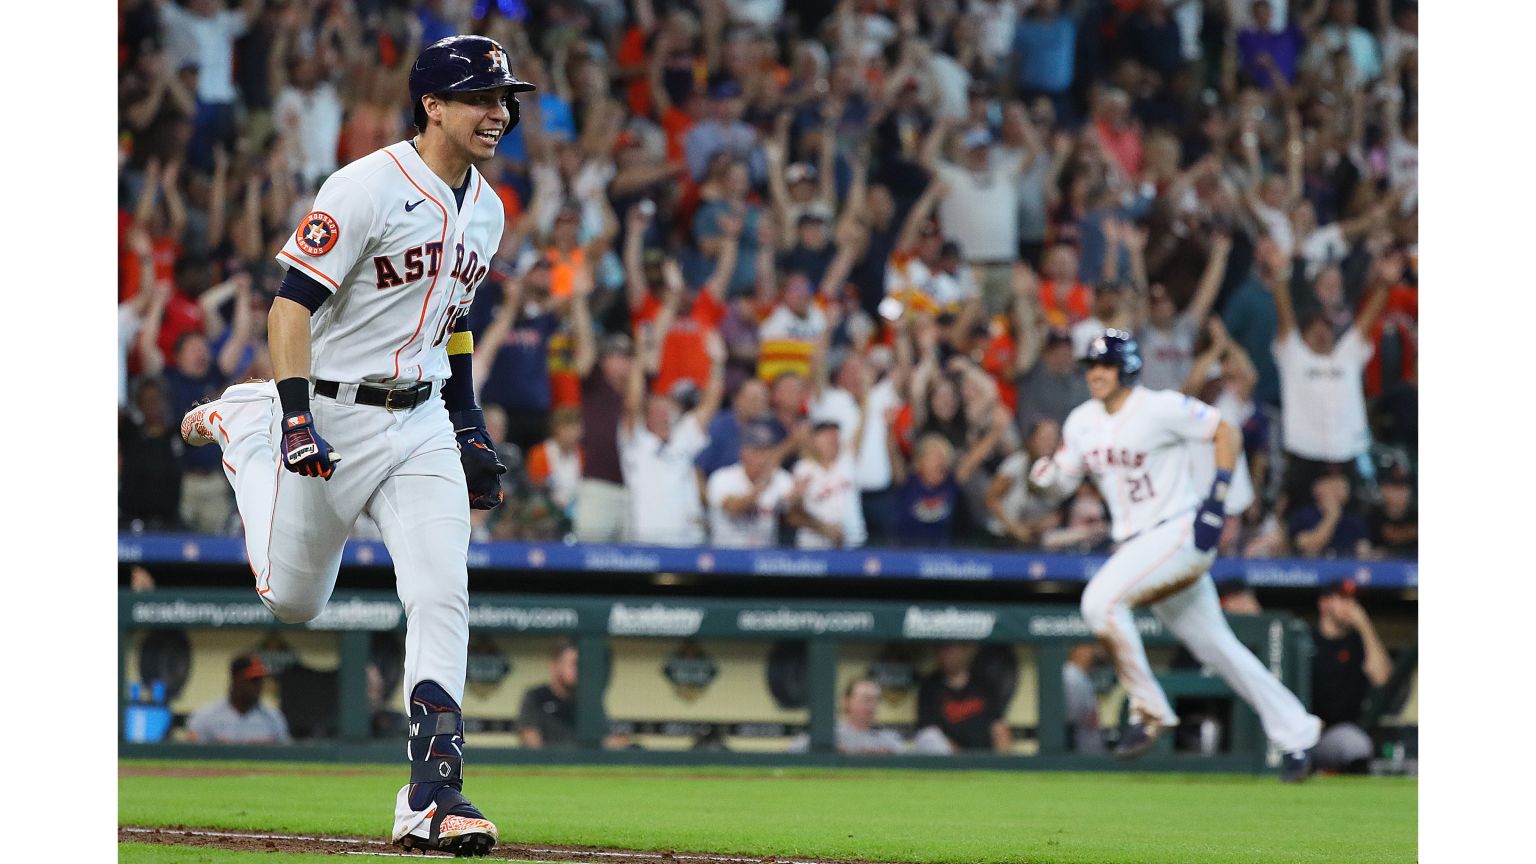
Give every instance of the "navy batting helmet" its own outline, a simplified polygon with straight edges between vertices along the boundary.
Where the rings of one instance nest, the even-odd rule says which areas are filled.
[[[506,87],[513,93],[533,91],[535,86],[517,78],[510,72],[508,55],[496,40],[476,35],[458,35],[439,40],[423,50],[410,69],[409,86],[415,124],[420,129],[426,128],[427,118],[421,100],[424,95],[452,92],[464,92]],[[515,97],[507,102],[512,115],[508,131],[516,126],[521,117]]]
[[[1084,365],[1103,364],[1112,364],[1119,367],[1119,380],[1122,386],[1131,386],[1136,383],[1143,365],[1138,344],[1129,332],[1112,328],[1106,330],[1093,339],[1081,361]]]

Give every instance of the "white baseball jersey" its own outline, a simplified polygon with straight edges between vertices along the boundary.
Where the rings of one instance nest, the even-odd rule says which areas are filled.
[[[1172,390],[1156,391],[1134,386],[1117,413],[1108,414],[1099,399],[1085,402],[1070,413],[1063,428],[1063,443],[1054,458],[1066,488],[1075,488],[1085,475],[1091,475],[1110,508],[1113,540],[1120,541],[1183,513],[1193,513],[1209,491],[1196,485],[1196,466],[1205,459],[1222,417],[1212,406]]]
[[[313,377],[347,383],[369,382],[402,383],[443,380],[450,374],[445,346],[457,319],[468,313],[476,290],[499,246],[505,218],[501,200],[472,166],[462,206],[457,206],[453,190],[427,167],[410,141],[403,141],[370,154],[336,171],[322,184],[312,209],[276,257],[283,267],[296,267],[335,294],[311,318],[311,366]]]
[[[843,531],[843,547],[861,547],[867,538],[867,529],[864,522],[858,488],[854,479],[856,470],[852,457],[846,453],[842,453],[829,465],[823,465],[810,458],[801,459],[794,465],[793,480],[806,483],[802,503],[808,515],[822,522],[838,525]],[[808,528],[800,527],[796,534],[796,546],[802,549],[834,549],[831,539]]]

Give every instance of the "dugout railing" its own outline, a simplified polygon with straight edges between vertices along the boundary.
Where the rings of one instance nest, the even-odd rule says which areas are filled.
[[[1000,605],[891,602],[621,598],[475,593],[470,601],[471,634],[567,636],[580,648],[575,720],[581,749],[556,752],[476,745],[472,760],[484,764],[614,763],[682,765],[833,765],[1022,769],[1130,769],[1259,772],[1275,768],[1278,755],[1267,745],[1254,713],[1218,679],[1194,671],[1159,673],[1170,696],[1231,698],[1230,748],[1217,754],[1174,753],[1166,740],[1150,755],[1130,764],[1070,752],[1061,669],[1071,645],[1093,640],[1083,620],[1072,605]],[[338,592],[318,619],[303,625],[281,625],[250,591],[212,589],[119,593],[119,754],[125,758],[207,758],[399,762],[400,743],[371,737],[365,671],[372,633],[404,631],[404,613],[396,597],[386,592]],[[129,681],[129,650],[143,631],[228,629],[265,631],[304,630],[337,634],[337,734],[333,740],[277,746],[129,742],[124,717],[135,682]],[[609,730],[602,712],[611,638],[801,641],[805,642],[809,749],[807,753],[605,750],[598,745]],[[955,640],[1032,646],[1038,714],[1035,755],[959,754],[952,756],[849,756],[834,751],[838,696],[837,663],[842,646],[860,642],[933,642]],[[1293,691],[1308,699],[1310,636],[1306,625],[1287,615],[1229,616],[1235,634]],[[1178,644],[1154,616],[1139,611],[1135,621],[1149,649]]]

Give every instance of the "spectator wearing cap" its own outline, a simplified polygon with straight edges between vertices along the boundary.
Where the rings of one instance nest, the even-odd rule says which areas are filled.
[[[1018,398],[1016,410],[1019,428],[1032,428],[1037,421],[1048,419],[1061,425],[1072,410],[1090,398],[1083,375],[1075,363],[1072,337],[1068,332],[1052,328],[1043,334],[1031,327],[1020,329],[1016,337],[1018,341],[1014,373]]]
[[[1050,98],[1060,119],[1070,120],[1074,115],[1070,102],[1069,91],[1073,82],[1078,24],[1075,13],[1062,11],[1060,0],[1037,0],[1016,23],[1008,78],[1018,94],[1029,100],[1041,95]]]
[[[508,417],[508,441],[525,452],[549,435],[549,416],[553,406],[553,389],[550,371],[550,341],[561,328],[562,318],[550,295],[551,269],[549,258],[529,252],[518,262],[517,272],[509,277],[495,276],[491,286],[500,285],[500,297],[477,342],[474,363],[474,380],[483,382],[480,403],[503,407]]]
[[[629,498],[628,533],[632,541],[650,544],[680,546],[700,545],[705,539],[703,515],[693,468],[694,460],[708,443],[707,431],[722,400],[724,348],[717,333],[707,336],[712,363],[710,376],[696,408],[683,414],[674,393],[646,393],[645,370],[655,352],[648,348],[642,352],[646,363],[632,363],[618,435],[618,448]],[[641,344],[649,345],[659,340],[652,338]]]
[[[1339,337],[1321,311],[1310,311],[1299,323],[1293,308],[1285,264],[1270,240],[1261,249],[1276,307],[1277,327],[1272,350],[1280,380],[1283,413],[1282,438],[1288,458],[1286,488],[1293,505],[1303,501],[1312,478],[1335,465],[1354,463],[1371,445],[1363,388],[1363,370],[1375,351],[1364,335],[1371,332],[1385,308],[1389,288],[1401,274],[1403,263],[1401,253],[1386,256],[1374,263],[1366,298],[1354,323]]]
[[[792,473],[798,499],[788,513],[788,522],[797,527],[796,546],[803,549],[854,548],[864,545],[866,534],[858,488],[855,478],[855,453],[843,452],[840,421],[829,416],[820,416],[812,418],[812,433],[809,443]]]
[[[1312,689],[1311,711],[1325,724],[1322,736],[1312,753],[1313,764],[1319,769],[1363,772],[1373,751],[1373,745],[1368,733],[1360,726],[1366,697],[1372,689],[1384,685],[1392,675],[1392,662],[1369,617],[1356,598],[1356,586],[1352,580],[1345,579],[1326,590],[1318,599],[1318,622],[1313,632]]]
[[[816,136],[818,143],[817,162],[801,161],[786,164],[790,153],[789,139],[791,114],[784,110],[775,119],[774,134],[764,143],[763,150],[766,159],[768,190],[781,227],[780,237],[794,238],[806,215],[817,215],[824,225],[831,222],[837,211],[835,172],[836,158],[836,133],[830,122],[826,123]]]
[[[1394,557],[1416,558],[1418,554],[1418,516],[1415,502],[1412,476],[1401,460],[1394,458],[1385,462],[1378,474],[1380,500],[1367,515],[1368,534],[1372,546],[1384,554]]]
[[[688,130],[683,138],[685,155],[690,175],[695,182],[703,182],[711,162],[718,153],[728,153],[743,161],[749,170],[751,183],[761,183],[768,175],[758,130],[741,119],[746,106],[741,85],[732,78],[720,78],[709,86],[708,114]]]
[[[581,406],[583,427],[583,479],[578,491],[574,527],[577,538],[583,542],[622,542],[628,538],[629,492],[625,486],[618,446],[618,438],[632,366],[636,361],[633,341],[624,333],[608,335],[599,345],[585,292],[573,296],[572,316],[575,339],[575,369],[581,380]]]
[[[1007,308],[1012,264],[1017,254],[1018,178],[1024,165],[1024,155],[1018,151],[994,147],[993,135],[986,127],[974,126],[963,132],[959,140],[961,156],[958,163],[941,159],[940,148],[952,127],[950,121],[941,119],[929,134],[919,159],[947,187],[937,210],[946,237],[960,244],[966,261],[976,272],[986,306],[992,313]]]
[[[716,471],[708,477],[706,489],[711,545],[724,548],[769,548],[775,545],[778,531],[778,520],[795,502],[795,484],[790,474],[778,465],[780,440],[770,425],[754,421],[743,430],[739,462]]]
[[[236,657],[230,665],[230,683],[227,695],[196,710],[187,721],[187,739],[194,742],[216,744],[289,744],[291,740],[287,720],[281,712],[261,704],[260,697],[268,672],[260,658],[253,654]]]

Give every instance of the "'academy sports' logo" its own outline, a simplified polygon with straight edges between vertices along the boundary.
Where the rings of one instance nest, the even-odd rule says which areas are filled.
[[[483,55],[490,59],[492,66],[504,73],[510,74],[507,55],[500,48],[495,48]]]
[[[297,244],[302,251],[311,256],[322,256],[333,248],[339,235],[339,227],[335,219],[322,211],[313,211],[303,218],[295,236]]]

